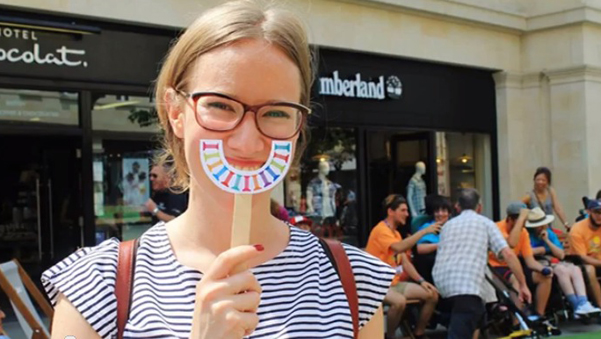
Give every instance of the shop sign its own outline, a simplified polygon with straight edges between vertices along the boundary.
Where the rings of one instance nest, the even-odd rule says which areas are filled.
[[[368,99],[383,100],[387,98],[394,99],[399,99],[402,94],[402,84],[399,78],[394,75],[386,77],[382,75],[376,79],[367,81],[362,79],[361,73],[356,73],[354,79],[341,79],[337,70],[333,72],[331,77],[319,77],[319,94],[326,96],[333,96]]]
[[[88,67],[88,63],[85,60],[86,51],[82,49],[72,49],[64,45],[57,49],[44,48],[43,41],[39,41],[37,31],[4,26],[0,26],[0,42],[11,40],[28,40],[34,43],[27,48],[9,47],[4,43],[0,44],[0,62],[46,65],[54,65],[64,67]]]

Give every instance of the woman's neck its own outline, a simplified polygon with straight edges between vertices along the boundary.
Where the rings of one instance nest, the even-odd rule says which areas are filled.
[[[173,236],[171,240],[174,250],[193,251],[208,251],[216,256],[230,248],[234,205],[234,195],[224,192],[204,192],[196,187],[191,187],[188,207],[185,213],[171,223],[173,228],[169,234]],[[251,221],[251,231],[249,244],[262,244],[268,252],[270,245],[283,249],[287,244],[289,229],[278,220],[270,214],[270,200],[269,193],[253,195]]]

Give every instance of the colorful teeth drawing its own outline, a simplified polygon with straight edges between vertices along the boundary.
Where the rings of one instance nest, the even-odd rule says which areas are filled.
[[[200,156],[203,169],[209,178],[219,187],[226,191],[236,194],[255,194],[260,193],[272,188],[284,178],[289,169],[292,159],[292,143],[288,141],[273,141],[270,156],[262,167],[256,170],[250,171],[241,170],[234,167],[227,162],[223,152],[223,144],[222,140],[200,140]]]

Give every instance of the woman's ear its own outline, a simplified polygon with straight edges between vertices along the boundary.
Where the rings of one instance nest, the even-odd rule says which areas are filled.
[[[185,118],[184,109],[181,102],[179,97],[174,89],[170,88],[165,92],[164,97],[165,108],[166,110],[169,123],[174,133],[178,138],[182,139],[184,136],[184,126]]]

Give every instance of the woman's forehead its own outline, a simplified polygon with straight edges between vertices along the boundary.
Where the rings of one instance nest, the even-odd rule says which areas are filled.
[[[266,101],[271,100],[298,101],[300,97],[301,85],[300,71],[294,62],[279,48],[262,40],[241,40],[241,41],[220,47],[202,55],[197,60],[189,77],[189,91],[215,91],[233,95],[241,100],[247,100]]]

